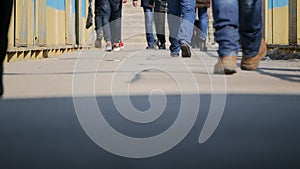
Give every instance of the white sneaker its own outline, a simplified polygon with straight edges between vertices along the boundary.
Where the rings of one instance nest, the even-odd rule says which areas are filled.
[[[121,49],[119,43],[114,43],[113,46],[113,50],[116,51],[120,51]]]
[[[105,51],[109,52],[112,51],[112,46],[111,42],[107,42],[106,46]]]

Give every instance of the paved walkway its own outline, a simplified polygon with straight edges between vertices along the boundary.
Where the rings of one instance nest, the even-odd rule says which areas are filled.
[[[4,98],[60,97],[71,97],[74,78],[80,78],[84,81],[86,76],[93,76],[86,83],[95,83],[95,95],[111,95],[111,85],[130,86],[130,94],[143,94],[148,93],[150,89],[161,89],[170,94],[176,94],[180,91],[177,85],[184,85],[191,82],[183,78],[194,78],[200,93],[210,93],[213,87],[215,91],[222,92],[233,93],[256,94],[290,94],[294,95],[300,93],[300,62],[294,61],[262,61],[257,71],[243,71],[239,69],[237,74],[232,76],[213,75],[213,67],[217,60],[215,51],[211,51],[204,53],[197,50],[193,50],[193,57],[189,59],[177,58],[170,58],[168,50],[145,50],[143,45],[131,45],[129,43],[123,51],[117,52],[106,53],[101,50],[94,50],[70,53],[52,58],[40,60],[9,63],[5,65],[5,73],[4,77],[5,87],[5,93]],[[176,78],[182,79],[181,84],[176,84]],[[86,93],[82,92],[81,95],[90,95],[91,93]],[[128,91],[117,91],[123,94]],[[214,84],[214,80],[222,81]]]

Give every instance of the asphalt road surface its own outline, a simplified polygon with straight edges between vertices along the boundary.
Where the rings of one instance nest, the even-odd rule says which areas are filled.
[[[70,169],[119,169],[123,168],[130,169],[140,168],[145,169],[200,169],[221,168],[266,169],[300,168],[300,162],[300,122],[300,109],[299,105],[300,95],[253,95],[231,94],[227,96],[224,114],[218,127],[213,135],[204,144],[199,144],[198,138],[209,110],[211,95],[199,95],[201,102],[198,116],[195,125],[185,139],[172,149],[160,155],[148,158],[136,159],[121,157],[108,152],[95,144],[83,130],[77,118],[72,98],[8,99],[0,101],[0,169],[51,169],[55,168]],[[160,133],[167,129],[177,117],[181,99],[179,95],[167,95],[167,103],[165,111],[160,118],[149,124],[140,124],[131,122],[119,115],[110,96],[97,97],[97,103],[107,121],[118,131],[128,136],[141,138],[153,136]],[[145,110],[149,108],[148,96],[131,96],[131,102],[138,110]],[[103,138],[107,134],[103,133]]]

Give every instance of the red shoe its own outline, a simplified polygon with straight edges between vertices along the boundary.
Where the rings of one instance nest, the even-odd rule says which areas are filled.
[[[119,44],[120,49],[124,49],[125,46],[123,42],[121,40]]]

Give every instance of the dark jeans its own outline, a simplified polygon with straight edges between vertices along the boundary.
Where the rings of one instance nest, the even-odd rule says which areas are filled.
[[[103,0],[95,0],[95,30],[97,34],[97,38],[102,39],[103,37],[102,21],[103,17],[102,18],[101,7],[101,1]]]
[[[1,18],[0,23],[0,97],[2,96],[3,92],[3,81],[2,77],[3,71],[3,61],[6,54],[8,39],[7,35],[8,33],[9,25],[10,21],[11,13],[12,8],[13,0],[6,0],[4,1],[3,1],[1,6],[0,7],[0,14]]]
[[[167,0],[155,0],[154,16],[154,20],[155,24],[157,38],[159,43],[161,44],[165,44],[166,43],[165,34],[165,20],[166,16]]]
[[[154,47],[154,43],[153,26],[153,11],[151,7],[143,7],[145,22],[146,38],[148,47],[152,48]]]
[[[237,56],[238,52],[240,48],[239,43],[239,39],[242,46],[242,50],[244,55],[250,57],[254,57],[259,51],[261,41],[262,37],[262,0],[212,0],[214,21],[215,33],[215,38],[219,45],[219,50],[218,52],[220,57],[227,56]]]
[[[104,37],[105,41],[115,43],[119,43],[117,42],[121,41],[121,26],[122,20],[121,22],[122,12],[122,1],[120,0],[101,0],[101,10],[103,17],[102,21]]]

